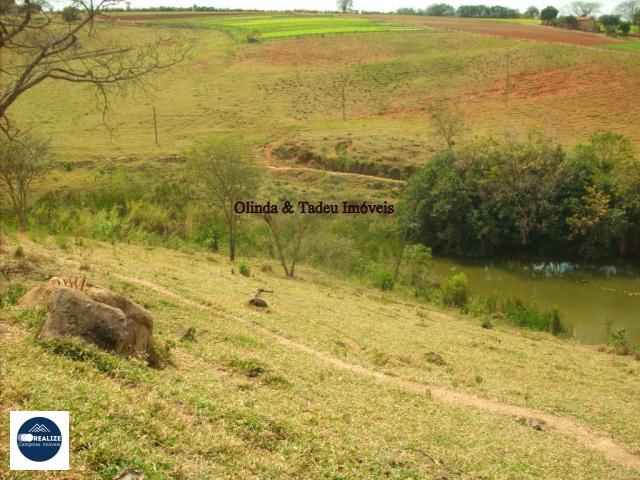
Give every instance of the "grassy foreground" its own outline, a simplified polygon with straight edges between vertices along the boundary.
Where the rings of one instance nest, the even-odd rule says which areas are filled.
[[[175,342],[175,367],[152,371],[136,361],[97,354],[78,362],[71,353],[57,354],[35,343],[34,314],[13,308],[0,312],[0,406],[3,416],[16,409],[70,409],[72,425],[72,471],[60,475],[8,472],[8,442],[0,441],[0,478],[111,478],[122,466],[140,468],[152,479],[259,478],[417,478],[511,479],[515,478],[640,479],[640,471],[620,466],[569,433],[544,426],[541,432],[521,424],[515,417],[440,400],[442,388],[512,405],[524,406],[571,420],[626,447],[631,454],[640,452],[636,415],[640,408],[640,367],[636,361],[599,352],[594,348],[500,325],[484,331],[477,320],[343,282],[306,268],[295,281],[282,278],[275,264],[254,261],[250,278],[232,273],[232,267],[222,256],[119,244],[111,245],[84,240],[81,245],[60,249],[46,239],[38,243],[15,237],[0,261],[19,272],[11,277],[32,284],[54,274],[87,275],[90,281],[123,292],[148,308],[154,316],[157,343]],[[259,287],[271,290],[267,312],[252,310],[246,303]],[[26,255],[18,261],[11,256],[19,243]],[[191,327],[196,341],[180,340]],[[402,388],[404,383],[424,386],[424,390]],[[441,354],[442,361],[434,362],[429,352]],[[5,423],[2,438],[9,433]]]

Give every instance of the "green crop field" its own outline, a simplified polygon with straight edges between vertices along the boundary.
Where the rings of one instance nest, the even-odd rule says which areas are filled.
[[[162,23],[177,25],[185,25],[202,28],[217,29],[228,33],[238,40],[243,40],[251,32],[259,32],[260,38],[269,39],[317,35],[348,33],[362,33],[379,32],[391,30],[405,30],[414,28],[391,22],[386,22],[361,18],[355,18],[336,16],[300,16],[296,17],[279,15],[269,16],[246,16],[231,18],[220,16],[213,16],[198,18],[161,20]]]

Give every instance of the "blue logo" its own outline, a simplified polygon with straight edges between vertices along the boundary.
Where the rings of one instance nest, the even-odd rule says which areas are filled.
[[[18,431],[17,438],[17,444],[22,455],[30,460],[38,462],[43,462],[49,460],[55,456],[60,449],[62,442],[62,434],[56,423],[47,418],[41,417],[35,417],[24,422]]]

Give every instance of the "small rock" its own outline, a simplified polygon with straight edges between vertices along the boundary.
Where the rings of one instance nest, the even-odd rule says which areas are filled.
[[[117,473],[113,480],[146,480],[146,476],[141,470],[133,469],[126,468]]]
[[[254,298],[249,301],[249,305],[259,308],[268,308],[268,305],[266,301],[262,299],[258,298]]]
[[[526,417],[521,417],[518,419],[518,423],[531,428],[538,431],[542,431],[544,430],[543,425],[546,423],[542,421],[537,419]]]
[[[428,352],[425,356],[427,361],[431,363],[433,363],[437,365],[443,365],[446,363],[442,357],[442,356],[434,352]]]

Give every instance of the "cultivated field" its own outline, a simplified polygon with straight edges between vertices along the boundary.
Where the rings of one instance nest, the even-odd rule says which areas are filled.
[[[159,33],[166,37],[178,34],[194,45],[188,61],[151,81],[158,88],[149,95],[138,94],[132,99],[114,100],[112,112],[107,116],[110,129],[104,128],[101,110],[94,108],[95,98],[67,84],[52,84],[29,93],[16,104],[14,112],[21,123],[38,123],[43,134],[51,137],[56,151],[65,161],[103,162],[123,157],[129,159],[152,158],[182,153],[194,140],[215,132],[233,131],[242,133],[254,144],[257,154],[264,155],[270,147],[289,141],[305,142],[316,153],[330,154],[341,140],[350,139],[352,156],[392,167],[421,163],[442,144],[429,125],[428,113],[437,103],[461,110],[472,134],[525,134],[533,127],[570,146],[597,131],[605,129],[623,133],[638,145],[640,138],[630,106],[640,95],[640,56],[550,43],[532,42],[434,29],[291,38],[247,44],[216,30],[173,27],[99,24],[103,36],[139,44]],[[154,144],[153,106],[158,118],[159,147]],[[224,17],[230,23],[248,21],[243,17],[232,20]],[[475,23],[491,27],[509,24]],[[507,57],[509,93],[506,97]],[[208,16],[196,21],[208,22],[215,17]],[[514,24],[513,28],[538,28]]]
[[[397,20],[407,24],[419,26],[487,35],[494,35],[507,38],[551,42],[557,42],[585,46],[593,46],[619,43],[615,40],[604,35],[539,25],[539,20],[534,25],[532,21],[494,20],[483,20],[458,18],[413,16],[394,16]]]
[[[383,20],[375,20],[362,18],[327,16],[318,16],[314,15],[294,17],[288,15],[258,16],[247,15],[242,17],[227,17],[223,16],[193,17],[185,21],[180,19],[160,20],[162,25],[181,25],[189,27],[213,29],[222,31],[229,34],[236,40],[243,40],[252,32],[259,32],[259,37],[263,39],[269,39],[347,33],[358,33],[379,32],[391,30],[408,30],[413,29],[408,26]]]

